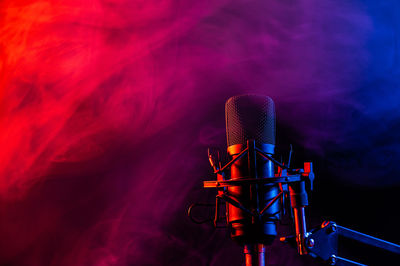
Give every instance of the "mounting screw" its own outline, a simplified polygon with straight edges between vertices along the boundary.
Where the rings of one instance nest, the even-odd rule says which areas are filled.
[[[333,233],[336,232],[337,228],[336,224],[334,223],[332,223],[329,228],[328,231],[329,233]]]
[[[307,242],[307,245],[309,249],[310,249],[314,247],[315,243],[314,239],[310,238]]]
[[[337,259],[335,255],[331,255],[331,256],[328,261],[329,265],[335,265],[337,261]]]

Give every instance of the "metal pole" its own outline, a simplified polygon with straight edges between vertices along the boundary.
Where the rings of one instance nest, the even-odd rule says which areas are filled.
[[[305,181],[298,182],[289,184],[290,197],[291,201],[291,205],[294,211],[294,216],[296,235],[296,239],[298,251],[301,256],[307,254],[307,250],[305,246],[305,240],[307,232],[306,226],[305,213],[305,208],[308,204],[308,199],[307,192],[305,188]]]
[[[244,250],[246,266],[265,266],[265,245],[263,244],[245,244],[244,246]]]
[[[303,255],[307,254],[307,250],[305,246],[305,239],[307,231],[306,226],[305,216],[305,212],[304,207],[295,207],[294,209],[295,225],[296,235],[296,239],[299,255]]]

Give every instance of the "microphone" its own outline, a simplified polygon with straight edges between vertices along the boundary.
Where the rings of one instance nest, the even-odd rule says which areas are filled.
[[[282,210],[284,214],[284,205],[285,198],[290,200],[295,226],[297,247],[300,254],[307,254],[306,243],[308,234],[306,230],[305,215],[304,209],[308,204],[305,181],[309,180],[311,185],[313,178],[312,163],[304,163],[304,169],[296,169],[290,168],[290,153],[287,166],[273,158],[275,147],[276,127],[275,108],[274,103],[270,97],[252,94],[235,96],[228,99],[225,105],[227,148],[228,153],[232,158],[227,164],[221,165],[219,152],[215,155],[209,150],[209,159],[218,180],[203,182],[204,188],[216,188],[218,192],[216,198],[214,217],[214,226],[218,229],[220,199],[226,202],[226,221],[230,231],[231,238],[236,242],[244,247],[246,266],[265,266],[265,248],[273,242],[277,235],[277,225]],[[193,208],[197,206],[209,206],[209,204],[192,204],[188,210],[189,217],[196,223],[203,223],[211,220],[197,220],[192,215]]]
[[[241,95],[228,98],[225,107],[228,154],[234,159],[238,157],[248,147],[248,156],[243,156],[234,162],[231,166],[230,176],[231,180],[239,180],[269,178],[275,177],[274,165],[272,161],[260,156],[256,156],[256,148],[271,156],[274,155],[276,127],[275,109],[274,103],[270,97],[258,95]],[[227,191],[239,204],[226,204],[227,214],[227,221],[231,230],[231,238],[236,242],[244,246],[246,257],[246,265],[264,265],[265,255],[265,245],[271,245],[277,234],[276,223],[280,217],[280,203],[277,199],[266,209],[262,216],[256,216],[236,206],[240,205],[254,213],[258,213],[279,194],[279,186],[275,184],[254,184],[250,183],[239,186],[228,186]]]

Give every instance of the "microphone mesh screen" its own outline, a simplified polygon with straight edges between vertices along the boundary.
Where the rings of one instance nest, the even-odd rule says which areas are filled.
[[[228,99],[225,105],[226,128],[228,148],[230,145],[241,144],[246,145],[248,139],[254,139],[257,144],[271,144],[275,145],[275,126],[276,122],[275,115],[275,109],[273,100],[269,96],[253,95],[238,95],[240,96],[235,96]]]

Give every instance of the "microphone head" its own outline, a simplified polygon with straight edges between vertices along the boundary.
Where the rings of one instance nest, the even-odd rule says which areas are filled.
[[[275,145],[276,123],[274,102],[269,96],[253,95],[241,95],[232,97],[228,99],[225,106],[226,127],[228,150],[230,146],[240,144],[247,145],[247,140],[254,139],[256,144],[256,145],[273,147]]]

